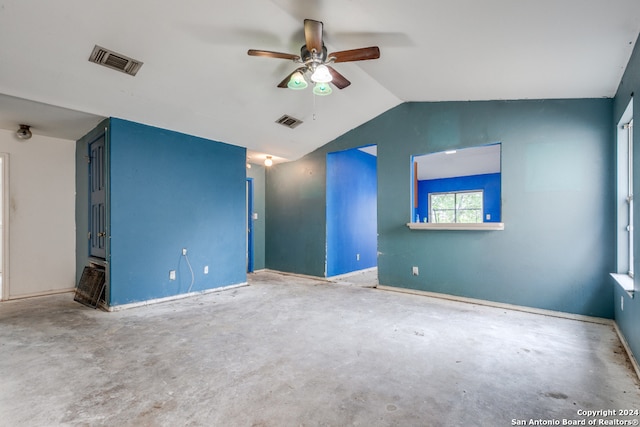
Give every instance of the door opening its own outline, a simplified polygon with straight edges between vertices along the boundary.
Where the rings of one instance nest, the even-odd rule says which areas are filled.
[[[247,226],[246,243],[246,256],[247,272],[250,273],[254,271],[254,240],[253,236],[254,232],[253,227],[253,196],[254,191],[253,186],[253,178],[247,178],[246,189],[246,204],[247,208],[246,215]]]
[[[327,278],[377,267],[377,147],[373,145],[336,152],[327,153],[327,161],[326,186],[327,190],[326,209],[326,256],[325,273]]]
[[[8,165],[9,157],[9,153],[0,153],[0,300],[9,300],[9,231],[8,233],[9,217],[8,213],[9,211],[9,170]]]

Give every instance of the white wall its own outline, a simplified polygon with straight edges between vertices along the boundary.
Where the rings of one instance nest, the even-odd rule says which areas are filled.
[[[30,140],[20,142],[13,131],[0,129],[0,152],[9,153],[9,218],[5,221],[9,234],[9,267],[8,271],[9,299],[50,293],[72,289],[75,285],[75,141],[38,136],[36,131]],[[3,278],[3,284],[7,284],[7,278]]]

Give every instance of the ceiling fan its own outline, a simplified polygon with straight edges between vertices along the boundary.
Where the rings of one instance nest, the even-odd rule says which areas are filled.
[[[329,64],[374,59],[380,58],[380,49],[376,46],[340,51],[328,54],[323,41],[323,22],[305,19],[304,24],[305,44],[301,48],[300,55],[262,50],[249,49],[248,55],[292,60],[301,66],[288,75],[283,81],[278,84],[278,88],[305,89],[308,85],[308,80],[314,84],[313,92],[317,95],[327,95],[331,93],[330,82],[339,89],[343,89],[352,83]]]

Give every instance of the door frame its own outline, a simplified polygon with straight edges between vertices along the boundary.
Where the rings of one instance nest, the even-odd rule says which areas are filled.
[[[247,204],[246,202],[247,209],[246,213],[247,227],[247,241],[246,245],[247,249],[247,272],[251,274],[254,270],[254,224],[253,226],[254,185],[253,178],[246,178],[246,192]]]
[[[108,182],[107,169],[108,165],[107,154],[107,133],[105,128],[105,132],[100,134],[87,143],[88,167],[88,188],[89,192],[88,197],[88,230],[89,234],[88,245],[88,254],[89,258],[94,258],[103,260],[107,260],[109,236],[108,231],[109,218],[108,217]],[[103,205],[102,212],[102,223],[96,226],[93,208],[93,187],[96,173],[100,175],[99,178],[102,182],[102,191],[104,195],[101,199]],[[102,139],[102,151],[100,159],[94,159],[92,155],[92,146],[100,141]],[[95,250],[93,245],[94,240],[97,246]],[[95,169],[95,165],[98,165],[98,169]]]
[[[2,236],[0,244],[2,245],[2,255],[0,258],[1,266],[0,270],[1,274],[0,295],[0,300],[8,300],[10,296],[10,279],[9,262],[10,256],[9,252],[10,246],[10,235],[9,231],[10,219],[9,215],[10,209],[9,203],[10,199],[9,194],[9,153],[0,153],[2,180],[1,190],[2,204],[2,209],[0,209],[0,221],[2,229]]]

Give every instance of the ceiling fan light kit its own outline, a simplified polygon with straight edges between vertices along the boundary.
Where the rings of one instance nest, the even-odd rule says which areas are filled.
[[[314,87],[313,92],[315,95],[322,96],[330,95],[332,93],[332,89],[330,85],[327,83],[318,82]]]
[[[304,24],[305,44],[301,48],[300,55],[253,49],[248,50],[248,55],[291,60],[301,66],[286,77],[277,87],[296,90],[304,89],[309,86],[305,76],[309,76],[309,80],[314,84],[313,93],[320,96],[329,95],[332,91],[330,83],[339,89],[343,89],[352,83],[330,65],[336,63],[375,59],[380,58],[380,52],[377,46],[335,52],[328,55],[323,39],[323,22],[305,19]]]
[[[295,90],[300,90],[304,89],[308,87],[308,83],[306,81],[302,72],[298,71],[297,71],[292,74],[290,79],[287,85],[288,88]]]
[[[311,80],[316,83],[328,83],[332,81],[332,77],[326,65],[320,64],[316,68],[311,76]]]

